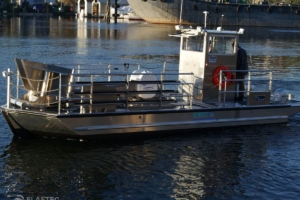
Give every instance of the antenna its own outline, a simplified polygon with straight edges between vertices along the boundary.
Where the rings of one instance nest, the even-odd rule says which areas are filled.
[[[205,11],[203,12],[205,16],[204,23],[204,28],[206,28],[206,22],[207,16],[209,12],[207,11]]]
[[[183,4],[183,0],[181,0],[181,6],[180,15],[180,19],[179,23],[181,26],[182,20],[182,14]]]
[[[224,15],[222,15],[221,22],[221,27],[222,29],[222,24]]]

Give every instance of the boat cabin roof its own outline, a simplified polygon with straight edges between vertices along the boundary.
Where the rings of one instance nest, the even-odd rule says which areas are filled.
[[[189,37],[193,37],[204,34],[214,35],[218,34],[227,35],[237,35],[242,34],[244,33],[244,29],[240,28],[239,31],[236,31],[222,30],[222,27],[219,27],[215,30],[203,28],[199,26],[195,28],[184,28],[180,25],[175,26],[175,28],[177,31],[181,31],[181,33],[179,34],[171,35],[169,36],[178,37],[184,37],[188,38]]]

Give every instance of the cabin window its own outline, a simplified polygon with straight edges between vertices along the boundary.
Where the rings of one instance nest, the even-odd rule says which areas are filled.
[[[203,42],[204,40],[203,35],[198,35],[200,36],[196,36],[185,38],[183,38],[183,44],[182,48],[183,50],[194,51],[203,52]]]
[[[224,36],[211,36],[209,39],[208,51],[209,53],[224,54],[234,54],[235,52],[235,48],[231,45],[236,41],[236,37]]]

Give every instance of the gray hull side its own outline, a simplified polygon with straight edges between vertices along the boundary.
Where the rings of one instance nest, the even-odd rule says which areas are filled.
[[[194,110],[190,110],[179,112],[161,112],[115,113],[76,115],[63,115],[59,116],[43,113],[12,110],[2,110],[2,113],[15,134],[20,135],[19,133],[23,131],[36,135],[43,136],[71,138],[88,138],[98,136],[104,137],[112,135],[133,134],[141,135],[154,132],[169,131],[189,129],[194,129],[224,127],[260,124],[285,123],[288,121],[288,117],[300,111],[300,106],[276,106],[278,107],[259,108],[253,109],[246,108],[210,110],[212,109]]]
[[[216,26],[224,25],[241,26],[258,26],[281,27],[300,27],[300,9],[296,6],[280,6],[258,5],[252,5],[242,4],[229,4],[200,1],[184,1],[182,15],[182,24],[192,24],[202,26],[204,25],[204,16],[203,11],[208,11],[209,13],[207,21],[207,25]],[[181,0],[165,0],[164,2],[160,1],[148,1],[128,0],[129,3],[133,10],[146,21],[151,23],[172,24],[179,24],[180,20],[180,6]]]

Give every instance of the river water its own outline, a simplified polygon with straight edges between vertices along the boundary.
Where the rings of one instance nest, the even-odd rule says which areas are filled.
[[[300,191],[300,115],[294,115],[287,124],[253,126],[221,129],[210,129],[194,131],[183,131],[165,136],[121,141],[87,141],[48,139],[26,139],[14,138],[3,117],[0,118],[0,199],[61,199],[298,199]],[[2,22],[6,27],[0,27],[0,67],[3,72],[8,68],[14,69],[14,58],[21,58],[53,64],[64,63],[137,63],[154,68],[161,66],[165,60],[170,67],[177,67],[174,63],[178,62],[179,40],[167,35],[175,32],[174,27],[167,25],[154,25],[143,22],[123,22],[107,24],[99,20],[68,18],[38,18],[4,18]],[[300,90],[298,82],[300,75],[300,31],[295,29],[257,28],[245,27],[245,34],[240,37],[240,45],[248,51],[250,69],[275,69],[281,72],[275,77],[283,80],[276,83],[300,98]],[[6,104],[6,78],[0,78],[0,104]]]

